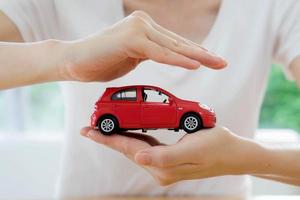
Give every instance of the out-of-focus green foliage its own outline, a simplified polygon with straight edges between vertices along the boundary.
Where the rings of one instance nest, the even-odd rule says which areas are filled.
[[[300,91],[297,87],[295,83],[290,81],[286,80],[282,71],[279,66],[273,66],[270,77],[266,95],[263,104],[260,117],[260,127],[265,128],[288,128],[296,130],[300,133]]]

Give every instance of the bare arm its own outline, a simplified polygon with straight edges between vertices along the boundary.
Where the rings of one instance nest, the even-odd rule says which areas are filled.
[[[20,86],[44,82],[69,80],[78,81],[109,81],[120,77],[132,70],[143,60],[150,59],[162,63],[179,66],[188,69],[197,69],[201,64],[214,69],[220,69],[226,66],[225,60],[209,52],[196,44],[165,29],[157,24],[144,12],[137,11],[116,24],[102,31],[76,41],[60,41],[50,40],[34,43],[22,43],[0,42],[0,89],[5,89]],[[21,41],[20,35],[15,27],[9,19],[2,14],[0,24],[0,40],[13,41]]]
[[[42,69],[49,68],[45,65],[40,63],[51,63],[49,58],[47,62],[42,62],[43,55],[46,55],[46,51],[49,50],[50,42],[48,42],[37,44],[24,44],[22,37],[19,31],[16,26],[4,13],[0,11],[0,89],[4,89],[13,87],[41,82],[47,78],[50,80],[55,77],[47,75],[47,77],[42,77],[44,73]]]
[[[13,42],[23,42],[23,40],[20,33],[15,25],[4,13],[0,11],[0,41]]]
[[[272,148],[267,148],[268,156],[266,157],[270,160],[270,164],[269,168],[272,169],[269,173],[261,174],[257,175],[257,177],[273,180],[289,184],[300,186],[300,162],[298,158],[299,158],[300,154],[300,149],[299,147],[295,148],[290,148],[286,147],[282,148],[270,147]],[[265,168],[268,169],[268,167]]]
[[[116,134],[112,136],[104,136],[92,128],[88,127],[82,129],[81,134],[93,140],[98,143],[103,144],[124,154],[135,163],[148,170],[158,183],[162,185],[167,185],[181,180],[196,179],[227,175],[233,175],[250,174],[269,179],[300,186],[300,162],[299,158],[300,152],[300,147],[292,148],[287,148],[271,146],[259,143],[253,140],[242,138],[231,133],[228,129],[220,127],[202,130],[197,133],[185,135],[178,143],[168,146],[155,142],[155,138],[151,138],[147,135],[126,134],[127,136]]]
[[[1,42],[0,43],[0,89],[6,89],[26,85],[30,85],[32,84],[46,82],[62,80],[58,72],[59,72],[58,68],[59,64],[62,51],[60,45],[53,41],[47,41],[39,43],[23,43]]]
[[[259,178],[267,179],[279,182],[293,185],[300,186],[300,178],[295,178],[282,176],[268,175],[254,175]]]
[[[290,184],[299,185],[300,187],[300,177],[291,177],[276,175],[257,175],[257,177],[273,180],[281,182]],[[291,71],[294,78],[299,88],[300,88],[300,57],[299,55],[291,64]],[[297,161],[300,155],[300,149],[297,151],[293,150],[293,152],[292,153],[288,152],[285,153],[284,157],[287,158],[291,157],[296,161]],[[288,167],[300,167],[300,166],[295,165],[291,164],[293,165],[286,165],[287,169]]]
[[[0,11],[0,89],[5,89],[25,85],[54,80],[59,78],[54,76],[54,70],[51,70],[51,65],[55,64],[54,58],[56,57],[55,52],[50,54],[50,51],[54,50],[54,42],[49,41],[35,44],[31,43],[25,44],[19,31],[16,26],[4,13]],[[45,57],[47,54],[52,56]]]

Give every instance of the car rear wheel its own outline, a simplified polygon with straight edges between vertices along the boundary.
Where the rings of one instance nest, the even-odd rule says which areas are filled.
[[[192,113],[184,115],[181,121],[181,126],[184,131],[188,133],[193,133],[201,129],[202,127],[202,122],[199,116],[195,114]]]
[[[98,122],[98,128],[101,133],[105,135],[111,135],[118,130],[118,123],[115,117],[107,115],[107,116],[102,117]]]

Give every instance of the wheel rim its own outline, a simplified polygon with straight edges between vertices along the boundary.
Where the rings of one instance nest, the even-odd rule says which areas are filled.
[[[104,119],[101,123],[101,129],[106,132],[110,132],[114,129],[115,125],[113,120],[111,119]]]
[[[196,129],[198,125],[198,121],[196,117],[192,116],[187,117],[184,121],[184,126],[187,128],[185,129],[192,130]]]

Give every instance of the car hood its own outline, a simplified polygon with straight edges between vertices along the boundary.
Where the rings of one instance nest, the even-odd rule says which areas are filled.
[[[179,99],[179,103],[178,101],[179,105],[185,106],[183,105],[189,105],[193,104],[199,106],[199,108],[202,110],[204,110],[210,113],[214,113],[214,110],[210,107],[208,105],[208,108],[202,107],[199,105],[204,105],[200,103],[201,102],[187,100],[181,99]]]
[[[183,104],[192,104],[190,103],[195,104],[199,104],[199,102],[187,100],[181,99],[179,99],[178,103]]]

